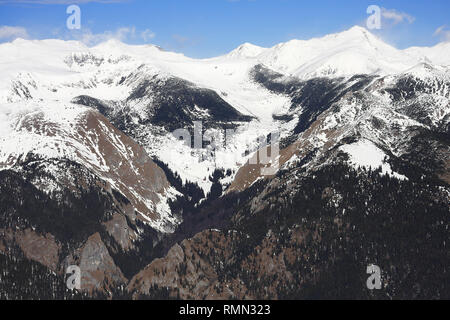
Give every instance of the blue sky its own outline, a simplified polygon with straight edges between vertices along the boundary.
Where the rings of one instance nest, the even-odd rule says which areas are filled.
[[[192,57],[210,57],[226,53],[245,42],[267,47],[292,39],[307,39],[345,30],[355,25],[365,25],[368,15],[366,11],[369,5],[376,5],[382,8],[382,29],[373,33],[380,35],[386,41],[400,48],[416,45],[421,46],[430,46],[442,41],[450,41],[450,0],[393,0],[389,1],[341,0],[134,0],[67,0],[0,0],[0,42],[10,41],[17,37],[34,39],[55,38],[81,40],[91,45],[108,38],[117,38],[127,43],[153,43],[168,50],[180,52]],[[68,30],[66,26],[67,15],[66,8],[71,4],[77,4],[81,9],[81,30]]]

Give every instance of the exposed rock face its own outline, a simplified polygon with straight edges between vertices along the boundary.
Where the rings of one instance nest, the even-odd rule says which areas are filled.
[[[0,145],[0,166],[21,170],[21,165],[30,153],[42,159],[50,159],[55,158],[72,160],[84,166],[126,197],[140,216],[156,229],[163,232],[170,232],[178,222],[176,218],[172,217],[167,203],[170,186],[162,169],[157,166],[140,146],[130,138],[110,124],[106,118],[96,111],[79,106],[59,106],[67,112],[59,118],[52,113],[61,111],[50,108],[34,113],[27,113],[18,116],[18,124],[14,129],[14,133],[7,137],[12,144],[17,137],[20,144],[16,146],[5,147],[9,144]]]
[[[221,299],[240,298],[244,297],[245,289],[239,280],[225,281],[220,274],[233,261],[235,252],[231,249],[233,241],[239,237],[233,234],[227,235],[219,231],[210,230],[197,234],[194,238],[185,240],[171,248],[164,258],[155,260],[129,281],[128,289],[136,298],[140,295],[151,295],[153,290],[160,288],[169,288],[172,295],[184,299],[198,298],[203,299]]]
[[[104,223],[107,231],[115,240],[119,244],[122,249],[126,251],[133,248],[133,241],[138,240],[138,236],[131,228],[128,224],[125,216],[118,214],[114,214],[111,220]]]
[[[44,236],[39,235],[31,230],[27,229],[22,232],[15,235],[16,240],[22,250],[27,258],[38,262],[46,266],[53,271],[57,271],[59,260],[59,255],[60,247],[53,236],[51,234],[47,234]]]
[[[73,254],[65,259],[65,266],[78,265],[81,271],[81,289],[91,292],[95,290],[100,291],[126,283],[127,279],[123,275],[120,269],[116,266],[105,245],[102,241],[100,235],[97,233],[87,239],[86,243]]]
[[[308,159],[308,155],[312,155],[315,151],[319,154],[323,154],[330,150],[338,142],[337,139],[343,134],[343,130],[337,129],[324,129],[325,125],[324,120],[326,116],[329,112],[325,112],[314,122],[311,125],[306,131],[302,133],[301,138],[279,151],[279,155],[277,158],[277,165],[281,169],[293,162],[303,159]],[[251,186],[260,179],[269,179],[274,178],[275,174],[271,175],[263,175],[261,169],[269,167],[259,162],[259,153],[261,152],[270,154],[270,146],[268,146],[269,151],[260,150],[245,164],[239,169],[232,183],[226,191],[227,193],[234,192],[242,192]],[[326,142],[319,146],[317,142],[322,143],[317,137],[324,136]],[[317,152],[316,148],[320,148],[320,152]]]
[[[48,233],[45,235],[41,235],[31,229],[19,230],[20,231],[9,229],[0,229],[0,253],[6,254],[16,246],[20,248],[26,258],[40,263],[54,272],[58,272],[59,260],[59,255],[61,247],[54,237],[54,236]]]
[[[111,182],[113,186],[124,194],[130,201],[137,211],[145,215],[149,219],[161,223],[165,222],[156,208],[162,197],[165,191],[169,188],[169,184],[162,169],[160,168],[152,161],[141,147],[131,139],[111,125],[108,120],[98,113],[90,111],[82,118],[78,132],[81,136],[86,138],[90,142],[88,145],[91,153],[97,155],[99,162],[93,168],[105,180]],[[83,160],[83,155],[79,153],[79,157]],[[170,212],[161,212],[165,214],[170,214]],[[166,222],[174,222],[174,220]]]

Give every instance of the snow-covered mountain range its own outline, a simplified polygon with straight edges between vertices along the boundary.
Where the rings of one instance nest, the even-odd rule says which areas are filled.
[[[112,40],[91,48],[75,41],[18,39],[10,43],[0,44],[0,174],[4,176],[4,185],[0,184],[0,197],[13,190],[17,198],[5,204],[8,228],[0,226],[0,249],[17,244],[28,258],[43,264],[56,272],[61,272],[64,264],[78,259],[95,273],[103,266],[101,280],[89,280],[96,289],[112,279],[124,284],[156,255],[179,238],[193,231],[203,231],[202,226],[216,225],[219,218],[247,232],[251,227],[239,224],[256,213],[274,208],[268,199],[288,203],[292,197],[302,194],[305,181],[331,166],[344,164],[353,169],[379,170],[379,176],[386,175],[397,181],[438,185],[444,196],[437,197],[436,203],[447,197],[450,180],[450,152],[448,138],[450,126],[450,43],[442,43],[430,48],[395,49],[362,27],[354,27],[346,31],[310,40],[293,40],[267,49],[246,43],[226,55],[208,59],[194,59],[150,45],[133,46]],[[268,149],[267,136],[273,132],[280,132],[278,167],[274,175],[263,176],[256,151]],[[150,282],[178,287],[172,278],[161,278],[152,266],[132,281],[132,288],[147,294]],[[67,240],[58,227],[67,221],[81,223],[78,215],[70,216],[72,209],[82,207],[89,223],[82,225],[78,241]],[[41,220],[22,207],[26,193],[35,202],[51,209]],[[199,124],[203,139],[198,149],[173,135],[174,131],[185,128],[193,140]],[[221,201],[220,195],[238,205],[230,223],[226,206],[210,211],[208,201]],[[331,199],[337,211],[343,195],[328,188],[321,199]],[[27,241],[51,248],[38,256],[26,245]],[[182,253],[176,244],[169,253],[176,261]],[[186,211],[198,208],[207,218]],[[96,252],[101,252],[101,260],[90,261]],[[162,249],[157,246],[163,238],[167,240]],[[232,236],[224,234],[222,240],[231,241]],[[18,222],[12,218],[16,213],[22,215]],[[53,210],[65,212],[61,216],[52,214]],[[215,279],[207,290],[217,287]],[[187,239],[183,248],[192,246]],[[126,259],[134,259],[131,267]]]
[[[2,123],[0,151],[2,169],[10,168],[29,153],[45,158],[68,158],[95,170],[103,179],[110,179],[110,172],[117,170],[107,162],[104,152],[98,148],[99,137],[88,131],[85,138],[78,131],[87,124],[82,121],[95,109],[144,148],[147,154],[166,163],[186,181],[198,183],[207,193],[211,185],[209,178],[215,168],[231,169],[233,173],[224,179],[222,183],[231,183],[237,170],[261,147],[256,138],[280,130],[282,139],[300,133],[295,131],[303,107],[300,103],[293,112],[292,94],[266,87],[254,79],[251,72],[261,65],[285,77],[282,83],[296,78],[299,82],[322,77],[342,82],[349,87],[356,81],[347,80],[356,75],[364,75],[374,77],[364,86],[378,90],[371,95],[377,104],[390,104],[381,90],[405,76],[410,76],[428,82],[443,82],[439,98],[427,96],[420,99],[437,99],[440,107],[432,111],[434,118],[428,120],[435,125],[448,116],[448,87],[449,43],[443,43],[431,48],[413,48],[399,50],[385,43],[364,28],[354,27],[346,31],[311,40],[294,40],[266,49],[246,43],[226,55],[210,59],[196,60],[149,45],[131,46],[114,40],[89,48],[79,42],[55,40],[18,40],[0,45],[1,60],[0,117]],[[210,134],[224,141],[225,128],[234,128],[235,134],[227,137],[226,144],[216,148],[194,149],[173,137],[170,131],[183,128],[192,129],[193,121],[201,121]],[[126,159],[135,156],[111,132],[107,134],[115,153]],[[352,114],[361,112],[355,101],[348,98],[342,102],[342,117],[347,118]],[[356,118],[348,121],[348,125],[357,126]],[[381,116],[391,121],[395,114]],[[370,116],[383,111],[371,110]],[[106,128],[99,120],[99,130]],[[402,125],[412,120],[402,119]],[[147,207],[157,207],[149,201]],[[322,137],[319,132],[314,139]]]

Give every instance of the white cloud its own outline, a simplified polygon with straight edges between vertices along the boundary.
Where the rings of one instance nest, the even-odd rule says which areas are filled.
[[[77,40],[89,46],[92,46],[112,39],[121,41],[122,42],[128,42],[132,41],[137,42],[148,42],[157,35],[149,29],[139,31],[133,26],[128,27],[121,27],[111,31],[106,31],[99,33],[94,33],[88,28],[83,28],[79,30],[71,30],[59,28],[52,30],[51,35],[53,38],[57,38],[65,40]],[[12,26],[0,26],[0,41],[11,41],[17,38],[29,39],[30,37],[27,31],[24,27]]]
[[[450,29],[448,29],[446,25],[443,25],[436,29],[433,35],[441,37],[444,41],[450,41]]]
[[[72,33],[75,39],[79,40],[87,45],[93,45],[109,40],[113,39],[121,41],[125,41],[130,38],[135,38],[135,27],[123,27],[118,29],[115,31],[106,31],[102,33],[93,33],[88,29],[84,29],[80,32],[74,32]]]
[[[148,29],[147,29],[142,32],[141,33],[141,38],[146,42],[154,38],[155,37],[155,33]]]
[[[414,22],[416,18],[406,13],[397,11],[395,9],[391,9],[381,8],[381,15],[384,20],[388,20],[392,22],[391,23],[395,25],[401,23],[406,22],[410,24]]]
[[[91,29],[84,28],[81,30],[74,30],[64,36],[66,39],[71,38],[82,42],[89,46],[95,45],[100,43],[106,41],[113,39],[118,40],[124,42],[135,40],[142,40],[146,42],[155,37],[155,33],[148,29],[146,29],[142,32],[138,32],[134,26],[132,27],[121,27],[113,31],[107,31],[100,33],[92,33]]]
[[[22,27],[12,26],[0,26],[0,39],[7,40],[13,40],[16,38],[28,38],[28,34],[26,29]]]

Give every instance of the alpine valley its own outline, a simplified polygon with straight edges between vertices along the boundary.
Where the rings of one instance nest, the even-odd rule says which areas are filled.
[[[0,45],[0,299],[450,299],[450,41],[427,48],[395,49],[362,27],[353,27],[347,31],[309,40],[293,40],[267,49],[246,43],[226,55],[208,59],[194,59],[150,45],[128,45],[113,39],[90,48],[77,41],[17,39]],[[274,152],[278,147],[277,166],[272,175],[263,174],[265,167],[257,159],[260,151]],[[373,263],[381,268],[381,290],[368,290],[366,268]],[[66,267],[74,265],[81,269],[81,290],[66,289]],[[196,128],[203,137],[199,149],[173,135],[178,128],[193,134]],[[273,131],[279,133],[278,141],[267,141]]]

